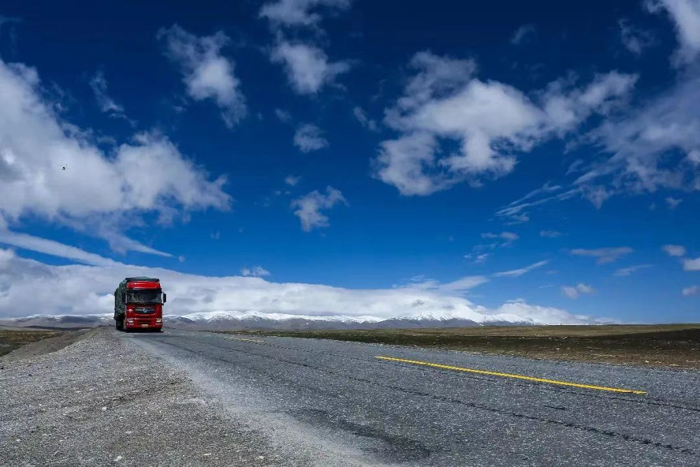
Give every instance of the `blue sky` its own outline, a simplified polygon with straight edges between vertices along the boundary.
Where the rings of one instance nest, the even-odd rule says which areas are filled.
[[[257,310],[263,313],[369,315],[375,306],[383,317],[411,315],[404,302],[418,292],[442,305],[422,311],[436,313],[458,303],[484,313],[517,312],[503,304],[520,304],[517,313],[532,317],[536,306],[563,313],[644,322],[698,321],[700,306],[699,209],[700,153],[700,2],[694,0],[607,2],[374,2],[359,0],[274,0],[230,2],[202,1],[195,6],[136,2],[46,4],[7,2],[0,11],[0,237],[5,271],[0,274],[0,316],[62,312],[89,313],[108,307],[106,278],[143,267],[192,281],[214,276],[241,282],[235,291],[212,288],[214,306],[178,283],[195,300],[173,304],[176,312]],[[105,284],[86,286],[102,305],[79,300],[73,307],[21,298],[22,282],[47,276],[58,289],[86,274],[104,277]],[[323,301],[323,288],[310,288],[306,303],[280,301],[279,307],[242,298],[249,291],[292,284],[325,285],[368,302],[362,312]]]

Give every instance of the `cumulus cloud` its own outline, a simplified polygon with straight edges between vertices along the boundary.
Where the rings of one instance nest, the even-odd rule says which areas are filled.
[[[297,128],[294,137],[294,143],[302,152],[306,153],[326,148],[330,145],[323,135],[322,131],[318,126],[311,124],[303,124]]]
[[[685,256],[686,252],[686,248],[681,245],[674,245],[668,244],[670,245],[663,245],[661,249],[670,256],[675,257],[681,257]]]
[[[690,286],[682,289],[682,293],[681,291],[682,296],[687,297],[694,296],[700,294],[700,286],[694,285],[695,286]]]
[[[245,277],[260,277],[269,276],[271,273],[265,269],[260,266],[249,267],[245,267],[240,270],[241,275]]]
[[[425,132],[418,132],[396,139],[382,142],[376,158],[372,163],[374,170],[374,176],[385,183],[396,187],[402,195],[408,196],[415,195],[428,195],[449,188],[454,182],[445,175],[435,168],[435,153],[438,143],[433,136]]]
[[[55,112],[53,104],[43,97],[39,76],[35,69],[19,64],[8,64],[0,62],[0,226],[18,222],[22,217],[33,216],[99,236],[101,232],[116,241],[126,228],[141,221],[141,216],[146,213],[155,214],[164,221],[182,212],[209,208],[228,209],[231,197],[223,191],[224,177],[211,181],[205,171],[183,156],[175,145],[165,136],[154,133],[136,134],[131,141],[117,146],[107,154],[90,138],[90,133],[66,122]],[[130,248],[140,244],[132,240]]]
[[[586,87],[575,87],[570,79],[552,82],[532,99],[514,87],[495,81],[483,81],[474,77],[476,66],[472,60],[461,60],[437,56],[429,52],[415,54],[410,65],[417,73],[408,81],[403,95],[394,106],[386,110],[386,124],[401,133],[400,138],[381,142],[379,154],[374,163],[376,177],[397,187],[402,195],[426,195],[465,180],[477,185],[483,178],[496,178],[510,173],[516,165],[518,152],[529,152],[538,143],[552,137],[563,137],[594,114],[607,115],[631,89],[637,77],[614,72],[596,76]],[[441,141],[459,142],[459,150],[441,153]],[[412,188],[417,181],[420,188]]]
[[[591,286],[581,283],[580,283],[575,286],[562,286],[561,289],[563,294],[567,297],[571,299],[577,299],[580,295],[585,294],[590,294],[596,292]]]
[[[527,24],[519,27],[513,34],[510,41],[514,45],[520,45],[527,41],[531,37],[535,34],[536,30],[534,24]]]
[[[266,3],[260,10],[259,16],[268,20],[274,27],[284,26],[305,27],[318,25],[322,18],[319,10],[337,11],[344,10],[350,7],[352,0],[277,0],[277,1]]]
[[[330,209],[339,204],[348,204],[340,191],[328,185],[325,194],[315,190],[300,198],[294,200],[291,205],[295,209],[294,214],[300,219],[303,231],[309,232],[316,228],[325,228],[329,226],[329,219],[322,211]]]
[[[549,263],[545,260],[530,265],[526,267],[518,269],[500,272],[493,274],[496,277],[519,277],[533,270],[541,267]]]
[[[633,252],[633,249],[626,247],[617,247],[613,248],[585,249],[575,249],[571,251],[571,254],[578,256],[585,256],[597,258],[597,263],[602,264],[611,263],[616,261],[620,258]]]
[[[167,314],[174,315],[220,311],[238,313],[252,312],[262,316],[280,314],[287,316],[330,317],[345,316],[377,320],[401,317],[434,316],[440,318],[470,319],[479,323],[503,320],[517,320],[539,324],[576,324],[591,323],[595,320],[587,316],[573,315],[561,309],[527,304],[521,301],[509,302],[495,309],[480,306],[448,290],[431,290],[416,288],[372,289],[353,289],[301,283],[274,283],[258,277],[225,276],[213,277],[182,273],[160,268],[149,268],[124,264],[101,266],[77,265],[55,266],[15,256],[12,252],[0,249],[0,283],[4,285],[0,295],[0,318],[18,317],[36,314],[38,309],[47,314],[70,314],[79,315],[112,312],[114,304],[113,291],[124,277],[141,275],[159,277],[168,295]]]
[[[323,50],[311,44],[293,43],[286,41],[280,41],[273,50],[270,57],[273,62],[282,64],[287,72],[287,78],[293,89],[297,94],[308,95],[318,93],[323,86],[332,84],[337,76],[348,71],[351,67],[347,61],[331,62]]]
[[[199,101],[211,99],[215,102],[221,111],[221,115],[226,125],[230,128],[244,118],[247,112],[247,108],[245,98],[240,88],[240,81],[235,74],[235,66],[233,61],[228,59],[221,54],[221,49],[229,43],[229,38],[221,31],[209,36],[198,37],[186,31],[176,24],[171,27],[162,29],[158,33],[158,39],[164,42],[166,49],[166,55],[179,66],[188,95],[195,100]]]

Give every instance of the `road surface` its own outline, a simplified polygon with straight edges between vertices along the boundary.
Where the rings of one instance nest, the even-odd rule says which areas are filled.
[[[301,453],[323,465],[518,466],[560,465],[591,466],[700,466],[700,373],[594,364],[574,363],[320,340],[214,334],[170,330],[161,334],[120,334],[121,338],[187,373],[204,393],[220,402],[229,416],[263,435],[291,466]]]

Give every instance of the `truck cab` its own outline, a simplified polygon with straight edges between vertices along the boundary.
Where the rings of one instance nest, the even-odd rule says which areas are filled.
[[[159,279],[146,277],[130,277],[121,282],[115,292],[115,311],[114,316],[116,329],[127,332],[138,329],[150,330],[158,332],[162,331],[163,321],[163,307],[168,297],[163,293]]]

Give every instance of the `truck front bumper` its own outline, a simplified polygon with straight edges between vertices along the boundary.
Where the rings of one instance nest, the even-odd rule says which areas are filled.
[[[126,318],[124,322],[124,327],[129,330],[142,329],[161,329],[163,324],[162,318],[148,317],[138,317],[134,318]]]

